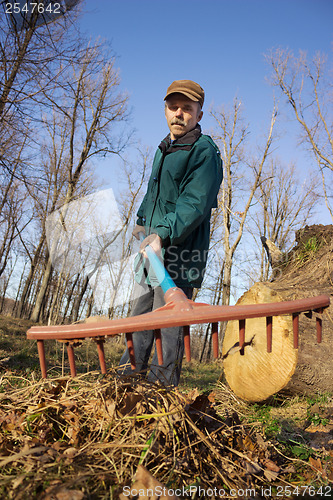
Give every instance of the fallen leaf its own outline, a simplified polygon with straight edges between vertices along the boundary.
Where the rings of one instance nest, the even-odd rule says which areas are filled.
[[[69,447],[63,451],[63,455],[64,455],[69,458],[72,458],[76,456],[78,452],[78,450],[77,449],[73,447]]]
[[[198,388],[194,388],[186,394],[186,401],[189,403],[193,402],[200,394],[198,390]]]
[[[255,443],[252,440],[247,434],[243,440],[243,444],[245,449],[249,451],[254,451],[256,446],[255,447]]]
[[[106,403],[106,408],[108,415],[112,418],[115,412],[115,410],[116,406],[115,401],[111,400]]]
[[[296,468],[292,465],[288,465],[287,467],[283,469],[283,472],[286,473],[296,473]]]
[[[129,500],[133,499],[137,497],[137,492],[140,492],[140,500],[175,500],[179,498],[178,496],[168,494],[168,489],[161,483],[154,478],[145,467],[139,464],[137,471],[135,475],[135,481],[130,489],[126,494],[122,493],[118,496],[120,500]],[[131,497],[131,489],[135,495]],[[161,492],[166,494],[159,495]],[[153,491],[153,495],[149,494]]]
[[[264,472],[265,477],[270,481],[272,481],[276,480],[279,474],[280,473],[276,472],[266,469]]]
[[[119,412],[122,416],[133,414],[137,404],[138,403],[142,400],[142,396],[138,394],[130,393],[129,393],[124,396],[121,406],[117,408]]]
[[[261,467],[257,464],[255,462],[251,462],[245,461],[244,466],[245,469],[247,474],[257,474],[261,472]]]
[[[81,500],[84,498],[84,494],[82,491],[78,490],[70,490],[64,487],[60,487],[51,486],[45,490],[45,492],[41,500]]]
[[[321,461],[318,457],[318,459],[315,459],[311,457],[309,457],[309,462],[312,468],[321,474],[325,474],[324,473]]]
[[[158,419],[157,427],[158,431],[162,433],[166,436],[168,436],[170,433],[170,424],[166,416]]]
[[[84,494],[82,491],[78,490],[70,490],[63,488],[56,495],[56,499],[59,500],[81,500],[84,498]]]
[[[280,472],[280,467],[271,460],[267,459],[266,459],[262,461],[265,467],[269,470],[275,472]]]
[[[58,395],[66,385],[67,384],[67,380],[65,379],[61,379],[59,380],[58,380],[56,385],[52,385],[54,386],[48,391],[49,393],[54,395]]]
[[[257,445],[258,445],[260,449],[265,450],[263,451],[267,450],[268,446],[267,442],[263,439],[262,435],[258,433],[255,434]]]
[[[208,395],[208,398],[211,403],[215,403],[216,399],[216,393],[217,392],[213,391]]]
[[[51,444],[51,448],[52,448],[57,451],[59,451],[62,447],[63,449],[63,443],[62,443],[58,441],[55,442]]]
[[[53,457],[57,456],[57,452],[54,448],[50,447],[47,451],[48,454],[52,457]]]

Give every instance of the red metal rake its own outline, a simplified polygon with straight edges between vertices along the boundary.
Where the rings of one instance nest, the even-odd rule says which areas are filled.
[[[76,374],[74,351],[75,345],[87,337],[96,341],[101,370],[104,375],[107,371],[104,353],[104,344],[106,337],[117,335],[125,332],[132,370],[136,368],[132,336],[133,333],[145,330],[155,330],[155,342],[159,364],[163,365],[163,335],[162,328],[182,326],[184,334],[185,354],[189,362],[191,358],[190,339],[190,325],[208,323],[212,323],[212,333],[213,353],[215,358],[219,358],[219,345],[218,332],[219,322],[234,320],[239,320],[239,342],[240,354],[244,356],[246,319],[266,316],[267,351],[272,352],[272,345],[273,317],[288,314],[293,316],[293,326],[294,348],[298,348],[298,332],[299,314],[303,312],[312,315],[312,311],[320,315],[330,303],[330,299],[327,295],[323,295],[299,300],[248,305],[222,306],[214,306],[203,303],[198,303],[188,299],[181,289],[176,287],[161,262],[150,247],[146,247],[145,251],[156,276],[164,292],[165,305],[149,313],[138,316],[112,320],[105,320],[94,323],[53,326],[34,326],[27,331],[27,338],[37,340],[38,351],[42,375],[46,379],[47,371],[44,344],[45,340],[54,339],[66,343],[71,374],[74,378]],[[322,322],[321,317],[317,315],[316,320],[317,342],[321,342]]]

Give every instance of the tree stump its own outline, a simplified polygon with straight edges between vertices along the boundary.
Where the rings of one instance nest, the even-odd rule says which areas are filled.
[[[311,319],[301,313],[299,317],[299,349],[293,349],[293,336],[292,321],[290,316],[273,317],[272,344],[272,352],[267,354],[266,335],[266,318],[246,319],[244,356],[240,354],[237,344],[239,340],[238,321],[228,322],[223,343],[222,354],[224,361],[224,373],[229,386],[238,397],[251,402],[262,401],[282,389],[291,394],[313,394],[333,391],[333,226],[309,226],[296,235],[297,246],[288,254],[286,262],[273,271],[275,278],[272,282],[257,283],[238,300],[237,304],[251,304],[300,299],[325,294],[331,296],[331,304],[322,315],[322,342],[317,344],[316,333],[316,312]]]

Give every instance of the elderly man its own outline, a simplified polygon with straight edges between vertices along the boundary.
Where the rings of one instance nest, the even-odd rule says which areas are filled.
[[[193,289],[201,286],[206,263],[209,244],[211,210],[217,206],[217,196],[222,180],[222,164],[218,148],[210,137],[202,134],[199,123],[203,116],[204,90],[196,83],[190,80],[177,80],[170,85],[165,96],[165,116],[170,132],[160,144],[154,158],[151,174],[146,194],[137,213],[138,219],[133,234],[138,238],[139,232],[143,232],[146,236],[140,247],[143,254],[145,246],[150,245],[156,253],[163,257],[165,266],[176,285],[182,289],[188,298],[192,297]],[[156,351],[153,357],[147,379],[153,381],[159,381],[166,385],[178,386],[184,350],[182,326],[162,329],[163,366],[158,365]],[[136,274],[142,288],[133,308],[132,316],[149,312],[165,304],[163,290],[150,279],[148,272]],[[136,359],[137,371],[147,374],[149,359],[154,340],[153,331],[133,333],[133,340]],[[127,374],[131,372],[127,348],[120,361],[120,373]]]

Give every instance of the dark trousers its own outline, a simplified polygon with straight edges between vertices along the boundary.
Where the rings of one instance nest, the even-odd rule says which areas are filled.
[[[184,351],[183,327],[172,327],[161,329],[163,360],[163,365],[159,366],[158,362],[156,348],[153,356],[148,375],[148,380],[155,382],[159,381],[163,384],[177,386],[179,382]],[[154,330],[147,330],[133,333],[133,341],[136,364],[136,371],[146,376],[148,369],[148,364],[154,341]],[[146,285],[135,301],[131,316],[135,316],[150,312],[165,305],[164,294],[160,287],[154,288]],[[128,349],[126,349],[120,361],[118,373],[122,375],[133,373],[130,365]],[[182,288],[187,297],[191,300],[193,292],[193,288]]]

